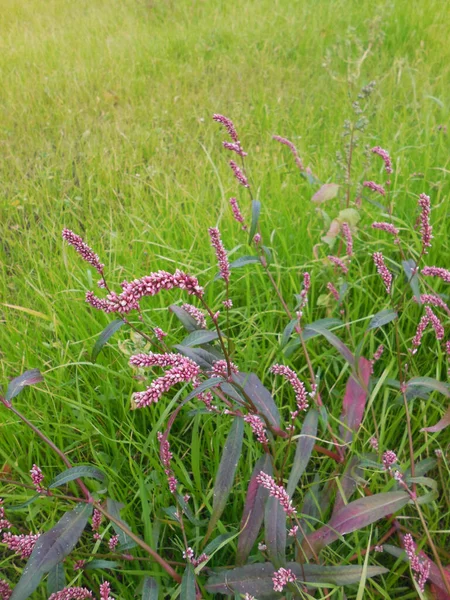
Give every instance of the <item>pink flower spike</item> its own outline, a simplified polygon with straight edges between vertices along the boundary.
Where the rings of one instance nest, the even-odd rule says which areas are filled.
[[[344,235],[346,242],[346,252],[348,257],[351,257],[353,254],[353,243],[351,231],[348,223],[344,222],[343,224],[342,222],[342,231]]]
[[[284,487],[277,485],[272,477],[262,471],[261,471],[256,478],[257,483],[269,491],[269,495],[277,499],[287,516],[291,516],[295,515],[297,511],[292,504],[291,500]]]
[[[228,365],[226,360],[222,359],[217,361],[213,364],[212,370],[210,374],[211,377],[219,377],[227,379],[228,377]],[[238,367],[234,363],[230,362],[231,369],[231,373],[237,374],[239,371]]]
[[[228,118],[220,114],[214,114],[213,116],[213,120],[223,125],[226,129],[228,133],[232,140],[236,143],[238,143],[238,136],[236,130],[232,121]]]
[[[73,566],[73,568],[75,571],[84,569],[85,565],[86,565],[86,561],[85,559],[81,559],[81,560],[76,561]]]
[[[240,156],[243,157],[247,156],[247,154],[242,148],[239,141],[234,143],[232,143],[224,141],[225,142],[222,142],[224,148],[234,152]]]
[[[417,554],[417,546],[413,539],[412,535],[408,533],[404,536],[403,541],[404,548],[410,563],[411,570],[414,572],[414,577],[419,588],[422,593],[424,592],[425,584],[429,576],[431,563],[423,552],[420,557]]]
[[[206,319],[205,314],[201,310],[194,306],[189,304],[184,303],[181,308],[196,320],[197,323],[200,328],[206,329],[207,325],[206,324]]]
[[[224,280],[228,285],[230,278],[230,269],[226,250],[224,248],[218,228],[209,228],[208,231],[211,240],[211,244],[215,250],[219,266],[220,274]]]
[[[441,278],[445,283],[450,283],[450,271],[446,269],[438,267],[433,266],[431,267],[424,267],[421,272],[422,275],[427,276],[432,276]]]
[[[387,294],[391,294],[392,275],[386,266],[384,260],[384,258],[381,252],[375,252],[373,255],[373,259],[376,266],[377,270],[381,277],[385,286]]]
[[[438,317],[437,317],[429,306],[425,306],[425,310],[429,320],[436,334],[436,338],[439,340],[443,339],[445,333],[444,328],[441,323]]]
[[[117,535],[113,535],[110,539],[108,543],[108,546],[111,551],[114,551],[119,542],[119,536]]]
[[[35,464],[33,464],[33,466],[31,470],[30,471],[31,478],[37,492],[42,493],[46,490],[41,486],[42,480],[43,482],[44,476],[40,468]]]
[[[420,296],[420,302],[425,305],[428,304],[441,308],[447,312],[449,315],[450,313],[450,309],[446,303],[438,296],[433,294],[424,294]]]
[[[297,166],[300,170],[300,171],[304,171],[305,170],[303,164],[299,155],[296,147],[292,142],[287,139],[280,136],[275,135],[274,134],[273,139],[284,145],[288,147],[293,155]]]
[[[257,233],[254,236],[253,241],[255,245],[259,245],[261,241],[262,237],[261,234]]]
[[[296,581],[296,578],[292,570],[281,567],[278,571],[275,572],[272,578],[274,591],[278,592],[282,592],[284,588],[288,583]]]
[[[91,291],[87,291],[85,297],[85,301],[89,304],[94,308],[102,311],[106,313],[114,312],[113,308],[109,301],[104,299],[99,298]]]
[[[113,599],[110,595],[110,586],[109,582],[105,582],[100,585],[100,600],[113,600]]]
[[[379,146],[377,146],[373,148],[372,147],[371,151],[379,156],[383,159],[385,166],[386,173],[390,174],[394,172],[393,171],[391,159],[388,152]]]
[[[249,188],[248,180],[247,179],[244,174],[235,161],[231,160],[229,162],[230,166],[232,169],[236,178],[241,185],[247,188]]]
[[[334,285],[330,282],[328,282],[326,288],[327,286],[328,291],[332,294],[336,301],[339,302],[340,300],[339,292],[337,290]]]
[[[94,508],[92,519],[92,530],[96,532],[98,532],[103,518],[102,514],[99,510],[95,509]]]
[[[256,415],[249,415],[244,416],[244,421],[250,424],[250,426],[258,442],[264,445],[268,445],[268,440],[264,423],[260,417]]]
[[[390,470],[392,466],[393,465],[398,462],[397,455],[392,450],[388,450],[383,453],[382,461],[385,469],[386,470]]]
[[[69,229],[65,228],[62,232],[62,237],[69,245],[73,246],[76,251],[83,259],[94,267],[98,271],[100,275],[103,275],[104,264],[101,263],[99,258],[97,254],[84,242],[82,238]]]
[[[10,522],[5,518],[5,513],[3,505],[3,499],[0,498],[0,532],[3,530],[7,530],[11,528],[12,526]]]
[[[228,299],[223,301],[224,308],[228,310],[232,308],[233,304],[233,303],[231,299]]]
[[[426,328],[430,322],[428,315],[427,314],[422,316],[417,328],[416,333],[412,340],[412,347],[410,351],[412,354],[416,354],[417,350],[421,344],[422,338],[424,334]]]
[[[430,224],[430,211],[431,213],[430,197],[425,194],[420,194],[418,204],[421,209],[420,222],[420,232],[422,237],[422,241],[423,253],[426,254],[427,252],[427,248],[431,247],[432,233],[432,227]]]
[[[40,535],[41,534],[31,534],[27,535],[23,534],[19,535],[14,535],[9,532],[3,534],[2,541],[3,544],[7,545],[8,549],[20,555],[21,559],[26,559],[30,557],[33,550],[36,542]]]
[[[88,598],[92,598],[92,592],[86,588],[82,587],[67,587],[62,590],[58,592],[52,594],[49,598],[49,600],[84,600]]]
[[[372,181],[363,181],[363,186],[368,188],[382,195],[384,197],[386,193],[384,188],[380,185],[379,185]]]
[[[243,224],[243,230],[247,229],[247,226],[245,225],[244,218],[241,212],[236,198],[232,197],[229,201],[231,206],[234,219],[239,223]]]
[[[379,447],[379,443],[377,438],[374,436],[370,438],[369,443],[370,445],[374,450],[378,451]]]
[[[156,327],[153,330],[155,335],[159,341],[163,341],[164,339],[167,335],[168,334],[161,329],[162,328]]]
[[[327,255],[328,260],[341,269],[344,274],[344,275],[348,274],[348,268],[345,264],[340,258],[331,255]]]
[[[308,398],[305,387],[303,383],[298,377],[296,373],[291,369],[284,365],[276,364],[271,367],[271,372],[275,374],[281,375],[290,383],[294,390],[296,398],[298,410],[301,411],[305,411],[308,407]]]
[[[9,600],[9,599],[12,594],[12,590],[10,586],[6,581],[7,580],[0,579],[0,599],[3,600]]]
[[[376,222],[372,223],[372,228],[384,231],[394,236],[394,237],[398,237],[399,233],[399,230],[393,225],[389,223],[385,222]]]

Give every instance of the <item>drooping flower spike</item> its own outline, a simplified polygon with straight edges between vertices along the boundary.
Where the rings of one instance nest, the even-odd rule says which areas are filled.
[[[62,236],[64,240],[76,250],[79,255],[99,272],[99,274],[103,276],[103,272],[104,264],[101,263],[99,258],[97,254],[84,242],[82,238],[69,229],[65,228],[62,232]]]

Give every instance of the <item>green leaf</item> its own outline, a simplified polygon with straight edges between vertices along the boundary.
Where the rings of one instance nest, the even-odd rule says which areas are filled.
[[[81,465],[81,466],[72,467],[66,470],[55,477],[48,487],[51,488],[57,488],[69,482],[83,477],[92,478],[102,482],[102,483],[107,481],[107,476],[99,468],[92,466],[85,466]]]
[[[251,244],[253,240],[254,235],[255,235],[260,214],[261,208],[261,203],[257,200],[252,200],[252,212],[251,225],[249,233],[248,243]]]
[[[96,559],[91,561],[85,566],[84,570],[88,571],[89,570],[94,570],[98,569],[107,570],[119,570],[122,566],[120,562],[108,560],[100,559]]]
[[[10,512],[18,511],[22,510],[27,507],[35,501],[41,497],[40,494],[36,494],[31,498],[24,502],[18,505],[6,505],[5,508]]]
[[[196,594],[195,575],[193,567],[191,564],[188,564],[186,568],[182,578],[180,596],[180,600],[196,600]]]
[[[416,269],[416,263],[413,259],[410,259],[402,261],[402,265],[406,276],[407,281],[412,289],[415,299],[418,304],[421,304],[421,298],[419,282],[418,269]]]
[[[320,319],[306,326],[302,330],[302,336],[304,341],[306,341],[321,334],[321,332],[317,331],[316,327],[327,329],[338,326],[342,325],[342,320],[335,318],[323,318],[325,319]],[[301,346],[300,338],[296,336],[296,338],[290,341],[285,348],[284,353],[286,357],[290,357],[294,352],[294,351]]]
[[[173,304],[169,306],[169,310],[177,317],[188,332],[191,332],[202,329],[196,320],[188,313],[182,308]]]
[[[257,256],[246,255],[241,257],[229,264],[230,268],[238,268],[244,266],[248,264],[254,264],[256,263],[261,264],[260,258]]]
[[[51,595],[60,591],[66,586],[66,579],[63,561],[57,564],[49,571],[47,579],[47,596],[50,597]]]
[[[93,510],[93,506],[87,503],[77,505],[73,510],[66,512],[54,527],[39,537],[35,544],[33,551],[11,596],[11,600],[24,600],[30,596],[38,586],[44,574],[49,572],[69,554],[76,545],[82,533]]]
[[[298,319],[296,318],[297,319],[293,319],[288,323],[283,332],[280,345],[281,345],[281,348],[284,348],[288,342],[295,328],[298,323]]]
[[[196,346],[210,342],[218,338],[218,334],[217,331],[211,331],[202,329],[194,331],[183,340],[181,345],[187,347],[191,347]]]
[[[367,329],[368,331],[377,328],[381,327],[396,319],[398,317],[398,313],[392,309],[384,309],[376,314],[371,320]]]
[[[208,538],[211,534],[222,513],[226,506],[229,495],[233,485],[235,474],[242,449],[244,426],[243,418],[235,417],[226,440],[214,485],[213,498],[213,509],[206,536]]]
[[[298,440],[293,465],[290,474],[286,490],[290,497],[292,497],[299,481],[306,468],[311,456],[314,445],[316,442],[318,423],[318,412],[312,408],[305,417],[301,432]]]
[[[102,332],[96,342],[92,351],[91,359],[94,363],[102,349],[108,341],[114,334],[117,331],[124,325],[124,321],[121,319],[117,319],[108,324],[108,325]]]
[[[159,584],[154,578],[146,576],[143,581],[142,590],[142,595],[141,593],[142,600],[158,600],[159,592]]]
[[[25,372],[21,375],[15,378],[9,383],[5,397],[6,401],[10,401],[21,392],[24,387],[27,386],[34,385],[43,381],[43,377],[39,370],[40,369],[33,369]]]
[[[353,355],[348,348],[335,334],[331,332],[326,328],[320,325],[316,322],[308,325],[305,329],[316,333],[325,337],[330,344],[333,345],[349,364],[353,367],[355,367],[355,359]]]

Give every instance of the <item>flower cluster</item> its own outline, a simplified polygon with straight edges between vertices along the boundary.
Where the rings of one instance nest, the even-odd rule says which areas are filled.
[[[228,378],[228,365],[227,361],[222,359],[215,362],[213,365],[210,375],[211,377],[215,377]],[[239,369],[234,363],[230,362],[230,366],[231,372],[235,374],[239,373]]]
[[[296,373],[291,369],[284,365],[276,364],[271,367],[271,372],[275,374],[281,375],[290,383],[294,390],[296,398],[297,405],[298,411],[305,411],[308,407],[308,400],[307,393],[305,387],[303,383],[298,377]]]
[[[373,222],[372,224],[372,228],[384,231],[392,235],[396,238],[398,237],[399,233],[399,229],[390,223],[384,222]]]
[[[278,571],[275,572],[272,578],[274,591],[278,592],[282,592],[284,588],[288,583],[296,581],[296,578],[292,570],[281,567]]]
[[[300,320],[303,314],[303,309],[306,305],[308,300],[308,294],[310,289],[311,283],[310,273],[304,271],[303,276],[303,286],[299,296],[300,296],[300,300],[297,315]]]
[[[386,289],[387,294],[390,294],[391,290],[392,280],[392,275],[386,266],[384,260],[384,258],[381,252],[375,252],[373,255],[373,259],[376,266],[378,272],[382,279]]]
[[[428,304],[441,308],[447,312],[449,315],[450,313],[450,309],[446,303],[438,296],[433,294],[424,294],[420,296],[420,302],[423,304]]]
[[[268,441],[266,431],[263,420],[259,416],[255,415],[249,415],[244,416],[244,421],[249,424],[258,442],[264,445],[268,445]]]
[[[2,541],[3,544],[7,545],[8,549],[20,555],[21,559],[25,559],[29,558],[34,548],[36,542],[40,535],[41,534],[31,534],[27,535],[23,534],[18,535],[14,535],[9,532],[3,534]]]
[[[171,467],[171,462],[173,455],[170,449],[170,445],[166,435],[165,435],[158,431],[157,437],[160,445],[160,459],[162,464],[164,468],[165,473],[168,479],[169,488],[171,493],[175,493],[177,488],[178,482],[174,475],[173,471]]]
[[[450,271],[446,269],[438,267],[432,266],[430,267],[424,267],[420,273],[424,276],[431,276],[441,278],[445,283],[450,283]]]
[[[425,306],[426,314],[422,316],[417,328],[416,333],[412,340],[412,344],[411,353],[415,354],[421,343],[423,336],[428,325],[431,324],[435,332],[436,338],[440,341],[444,336],[444,329],[438,317],[434,314],[432,310],[429,306]]]
[[[12,526],[8,519],[6,519],[3,504],[3,499],[0,498],[0,531],[10,529]]]
[[[268,490],[270,496],[276,498],[280,503],[280,504],[287,516],[293,516],[296,514],[296,510],[292,503],[290,498],[285,489],[281,486],[276,484],[273,478],[269,475],[261,471],[256,478],[257,483],[261,486]]]
[[[92,519],[92,530],[94,531],[94,535],[93,536],[94,540],[99,540],[101,537],[99,533],[100,528],[103,517],[102,513],[98,510],[94,508]]]
[[[40,468],[35,464],[33,464],[32,468],[30,471],[31,478],[37,492],[42,493],[46,490],[41,486],[42,480],[43,482],[44,476]]]
[[[371,152],[378,155],[379,156],[383,159],[385,166],[386,173],[390,174],[394,172],[393,171],[391,159],[389,153],[385,150],[379,146],[378,146],[371,148]]]
[[[292,142],[287,139],[280,136],[275,135],[274,134],[273,139],[284,145],[288,147],[292,153],[294,157],[296,165],[297,165],[301,172],[305,170],[303,164],[299,155],[296,147]]]
[[[162,329],[158,327],[154,327],[153,332],[154,330],[155,335],[159,341],[163,341],[164,339],[167,335],[167,333],[162,330]]]
[[[391,450],[388,450],[383,453],[382,460],[385,470],[390,470],[392,466],[398,462],[398,459],[396,453]]]
[[[247,225],[245,223],[244,218],[239,207],[237,200],[235,197],[231,197],[229,201],[231,206],[234,219],[239,223],[242,224],[242,229],[245,230],[247,229]]]
[[[423,253],[426,254],[427,252],[427,248],[431,247],[432,233],[432,227],[430,224],[430,214],[431,210],[430,201],[430,197],[423,193],[420,194],[418,204],[421,209],[420,222],[420,232],[422,237],[422,241]]]
[[[373,369],[374,365],[381,357],[384,351],[384,345],[380,344],[375,352],[371,361],[370,360],[371,364],[372,372],[373,374]]]
[[[49,600],[82,600],[93,597],[92,592],[86,588],[82,587],[67,587],[60,591],[52,594],[49,598]]]
[[[96,269],[100,275],[104,276],[103,275],[104,264],[101,263],[99,258],[97,254],[84,242],[82,238],[69,229],[65,228],[62,233],[62,237],[69,245],[73,246],[79,255]]]
[[[198,308],[190,304],[184,303],[181,308],[191,316],[194,318],[200,328],[206,329],[207,325],[206,324],[206,318],[204,313]]]
[[[237,133],[233,123],[230,119],[220,114],[214,114],[213,116],[213,120],[223,125],[226,129],[229,135],[233,141],[237,143],[239,141]]]
[[[110,586],[109,582],[103,582],[100,586],[100,600],[113,600],[113,599],[110,595]]]
[[[119,536],[117,535],[113,535],[110,539],[108,543],[108,546],[111,551],[114,551],[117,546],[119,542]]]
[[[246,177],[235,161],[231,160],[230,159],[229,163],[232,170],[236,178],[241,185],[247,188],[249,188],[249,184],[247,179]]]
[[[203,562],[207,561],[209,557],[208,555],[204,553],[200,554],[197,558],[195,558],[195,554],[193,549],[190,547],[186,547],[188,548],[184,551],[183,552],[183,558],[189,562],[195,567],[196,567]]]
[[[3,600],[9,600],[9,599],[12,594],[12,590],[10,586],[5,580],[1,579],[0,580],[0,599]]]
[[[327,286],[328,291],[332,294],[336,301],[339,302],[340,300],[339,292],[333,284],[332,282],[328,282],[326,288]]]
[[[348,274],[348,268],[345,264],[340,258],[331,255],[327,255],[328,260],[341,269],[344,275]]]
[[[403,540],[404,548],[409,560],[411,568],[414,573],[414,577],[421,592],[424,593],[425,584],[429,576],[431,564],[429,560],[425,557],[420,558],[416,553],[417,547],[413,539],[412,535],[408,533],[404,536]]]
[[[351,232],[349,224],[347,222],[343,222],[345,223],[342,223],[342,230],[344,237],[346,241],[346,252],[348,257],[351,257],[353,254],[353,241]]]
[[[379,443],[378,439],[374,436],[372,436],[369,441],[370,446],[375,450],[378,451],[379,447]]]
[[[208,231],[211,240],[211,244],[215,250],[216,256],[218,261],[220,274],[224,280],[228,285],[230,278],[230,268],[227,253],[223,245],[220,234],[218,228],[209,228]]]
[[[385,196],[386,192],[383,186],[379,185],[372,181],[363,181],[363,186],[376,192],[383,196]]]

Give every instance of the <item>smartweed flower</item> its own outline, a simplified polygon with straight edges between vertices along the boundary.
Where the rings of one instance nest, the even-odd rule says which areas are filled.
[[[232,210],[233,216],[236,221],[242,225],[242,229],[246,231],[247,227],[245,224],[244,218],[241,212],[236,198],[232,197],[229,201],[232,208]]]
[[[203,311],[192,305],[184,303],[181,308],[196,320],[199,327],[205,329],[207,328],[205,315]]]
[[[345,275],[348,274],[348,268],[345,264],[340,258],[330,255],[327,256],[327,257],[329,261],[333,263],[335,265],[340,268]]]
[[[63,239],[70,245],[73,246],[80,256],[97,270],[99,274],[103,276],[103,272],[104,264],[101,263],[99,258],[97,254],[83,241],[83,239],[72,231],[67,228],[63,230],[62,235]]]
[[[381,277],[386,288],[387,295],[391,293],[392,275],[386,266],[384,260],[384,258],[381,252],[375,252],[373,255],[373,259],[376,266],[377,270]]]
[[[418,204],[421,209],[420,222],[420,230],[422,238],[422,242],[423,252],[425,255],[427,252],[427,248],[431,247],[432,233],[432,227],[430,224],[430,214],[431,210],[430,201],[430,197],[425,194],[420,194]]]
[[[110,586],[109,582],[103,582],[100,586],[100,600],[113,600],[113,599],[110,595]]]
[[[260,443],[264,445],[268,444],[268,439],[266,433],[266,431],[263,420],[258,416],[249,414],[244,417],[244,421],[250,424],[250,426],[256,438]]]
[[[382,195],[384,197],[386,193],[384,188],[382,187],[384,186],[379,185],[372,181],[363,181],[363,186]]]
[[[396,453],[391,450],[386,450],[383,454],[382,460],[385,470],[390,470],[391,468],[398,460]]]
[[[438,277],[442,279],[445,283],[450,283],[450,271],[446,269],[438,267],[433,266],[431,267],[424,267],[420,273],[424,276],[429,276]]]
[[[390,174],[393,173],[392,163],[391,160],[389,153],[385,150],[379,146],[378,146],[371,148],[371,152],[381,157],[384,162],[385,166],[386,173]]]
[[[235,161],[231,160],[230,159],[229,163],[232,170],[236,178],[241,185],[247,188],[249,187],[248,181],[246,177],[240,168]]]
[[[294,390],[296,398],[297,406],[299,411],[305,411],[308,407],[308,398],[306,390],[304,385],[295,372],[287,366],[279,364],[274,364],[271,369],[271,372],[275,374],[281,375],[290,383]]]
[[[12,590],[10,586],[5,580],[1,579],[0,580],[0,596],[1,600],[9,600],[9,599],[12,594]]]
[[[268,490],[270,496],[275,498],[279,501],[282,508],[287,516],[293,516],[296,514],[296,510],[292,503],[290,498],[286,491],[283,487],[276,484],[273,478],[269,475],[261,471],[256,478],[257,483],[261,486]]]
[[[284,588],[288,583],[296,581],[296,578],[292,570],[281,567],[278,571],[275,572],[272,578],[274,591],[278,592],[282,592]]]
[[[41,486],[42,480],[43,482],[44,476],[40,468],[35,464],[33,464],[33,466],[31,470],[30,471],[31,478],[37,492],[40,493],[44,492],[46,490]]]
[[[332,294],[336,301],[339,302],[340,300],[339,292],[337,290],[333,284],[334,283],[328,282],[326,288],[327,286],[328,291]]]
[[[342,231],[344,235],[344,237],[346,241],[346,250],[347,256],[351,257],[353,254],[353,243],[352,236],[349,224],[347,222],[343,222],[345,223],[342,223]]]
[[[296,147],[292,142],[287,139],[280,136],[275,135],[274,134],[273,139],[286,146],[289,148],[294,157],[295,162],[300,171],[304,171],[305,170],[303,164],[299,155]]]
[[[372,228],[384,231],[392,235],[396,238],[397,238],[399,234],[399,230],[393,225],[389,223],[385,222],[373,222],[372,224]]]
[[[430,561],[425,557],[420,559],[417,553],[417,547],[413,539],[412,535],[408,533],[404,536],[403,541],[404,548],[409,560],[411,568],[414,573],[414,577],[421,592],[424,593],[425,584],[429,576],[431,566]]]
[[[37,540],[40,536],[40,534],[31,534],[27,535],[23,534],[18,535],[14,535],[9,532],[3,534],[2,541],[3,544],[7,545],[8,549],[20,555],[21,559],[25,559],[29,558],[34,548],[35,544]]]
[[[92,592],[86,588],[82,587],[67,587],[60,591],[52,594],[49,598],[49,600],[82,600],[93,597]]]
[[[228,133],[232,140],[236,143],[239,141],[237,133],[233,123],[230,119],[220,114],[214,114],[213,116],[213,120],[223,125],[226,129]]]
[[[438,296],[433,294],[424,294],[420,296],[420,302],[425,305],[428,304],[432,305],[436,307],[441,308],[447,312],[449,315],[450,313],[450,309],[446,303]]]
[[[215,250],[215,251],[219,266],[220,274],[224,280],[228,285],[230,278],[230,269],[227,254],[222,242],[219,230],[216,228],[209,228],[208,230],[211,240],[211,244]]]

